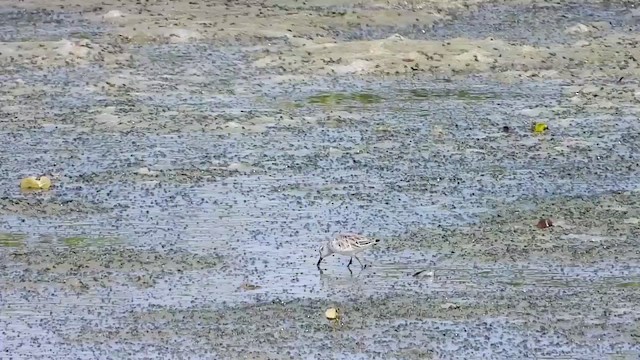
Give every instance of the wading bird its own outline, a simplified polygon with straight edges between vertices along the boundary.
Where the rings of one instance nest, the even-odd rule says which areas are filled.
[[[320,258],[317,264],[318,269],[320,269],[320,264],[324,258],[334,253],[345,256],[349,256],[351,258],[347,266],[349,269],[354,257],[360,263],[362,270],[366,267],[357,256],[357,254],[369,248],[381,240],[375,239],[371,239],[361,235],[355,234],[339,234],[334,238],[326,242],[319,250],[320,254]]]

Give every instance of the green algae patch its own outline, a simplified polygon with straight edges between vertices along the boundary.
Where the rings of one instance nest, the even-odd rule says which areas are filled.
[[[281,102],[279,105],[280,108],[286,110],[292,110],[299,109],[304,107],[304,104],[296,102],[288,101],[284,101],[285,102]]]
[[[116,238],[104,237],[100,237],[94,238],[86,236],[73,236],[71,237],[65,237],[60,240],[63,244],[69,247],[77,247],[98,246],[102,246],[114,244],[121,242]]]
[[[622,288],[640,288],[640,282],[623,282],[625,283],[620,283],[616,285],[617,287]]]
[[[92,40],[93,38],[93,36],[89,33],[80,31],[78,32],[71,32],[70,35],[71,38],[81,39]]]
[[[467,101],[481,101],[486,100],[499,99],[500,95],[494,92],[475,90],[463,90],[419,89],[412,89],[408,91],[409,98],[416,99],[425,99],[429,100],[434,99],[449,99]]]
[[[0,233],[0,247],[15,248],[24,246],[27,236],[23,234],[9,233]]]
[[[357,93],[341,93],[337,92],[335,93],[322,93],[308,97],[307,101],[311,104],[330,105],[338,105],[350,102],[368,105],[369,104],[376,104],[382,102],[383,98],[374,94],[365,92]]]

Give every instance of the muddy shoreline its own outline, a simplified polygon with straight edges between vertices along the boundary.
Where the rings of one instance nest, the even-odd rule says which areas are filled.
[[[354,3],[341,0],[208,2],[194,1],[105,3],[97,0],[39,2],[0,2],[0,179],[0,359],[142,358],[249,359],[329,358],[340,359],[522,359],[527,358],[634,359],[640,356],[639,324],[640,273],[638,269],[640,113],[638,10],[628,1],[515,1],[367,0]],[[317,248],[337,232],[359,232],[382,239],[380,245],[363,255],[371,268],[349,274],[345,257],[325,259],[323,275],[316,270]],[[49,191],[20,192],[20,178],[49,175],[54,185]],[[339,307],[345,316],[336,330],[322,315],[328,307]],[[532,133],[534,122],[548,124],[548,132]],[[539,219],[552,219],[553,227],[536,228]]]

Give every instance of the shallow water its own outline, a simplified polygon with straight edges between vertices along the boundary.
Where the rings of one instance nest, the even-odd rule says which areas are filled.
[[[546,46],[559,43],[569,43],[577,40],[563,30],[578,23],[602,22],[601,26],[614,29],[624,29],[628,31],[637,31],[637,23],[630,15],[630,9],[626,6],[619,3],[612,3],[604,7],[600,4],[568,1],[561,4],[535,4],[481,5],[479,11],[468,13],[453,11],[449,14],[453,19],[440,21],[434,24],[426,26],[419,21],[406,28],[381,30],[375,28],[343,33],[339,32],[338,36],[351,40],[355,39],[383,37],[390,32],[395,32],[407,37],[417,39],[433,39],[444,40],[459,37],[466,37],[471,36],[478,39],[492,38],[501,39],[512,42]]]
[[[499,82],[490,74],[440,80],[428,77],[310,76],[304,81],[279,82],[272,70],[257,70],[248,63],[261,49],[204,41],[194,44],[137,44],[126,47],[136,60],[129,66],[19,70],[0,76],[4,82],[25,81],[4,91],[0,137],[0,247],[2,352],[16,358],[142,358],[147,357],[234,358],[509,358],[601,358],[614,354],[631,358],[639,353],[636,305],[640,281],[636,255],[638,227],[638,124],[632,112],[609,114],[571,105],[563,97],[571,80]],[[487,21],[506,9],[502,7],[494,14],[486,10],[431,29],[442,37],[490,33],[510,40],[563,42],[542,30],[502,28]],[[360,232],[382,239],[381,245],[362,255],[371,268],[347,271],[347,258],[333,256],[323,261],[323,275],[315,268],[320,244],[336,232]],[[54,189],[45,193],[19,193],[19,178],[42,173],[54,173]],[[334,332],[321,314],[334,304],[344,310],[344,325]],[[593,7],[577,15],[605,21],[623,10]],[[10,13],[11,25],[19,34],[33,14]],[[556,227],[543,231],[532,226],[544,215],[559,219]],[[534,120],[548,122],[550,133],[534,135],[529,128]],[[61,35],[44,26],[34,34]],[[376,29],[388,38],[391,29]]]
[[[3,7],[0,12],[0,41],[56,41],[69,36],[84,37],[89,38],[100,34],[104,32],[104,27],[79,18],[75,12],[66,12],[46,10],[19,10]]]

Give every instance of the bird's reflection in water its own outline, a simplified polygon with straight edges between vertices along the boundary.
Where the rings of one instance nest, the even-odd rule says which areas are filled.
[[[351,287],[355,284],[359,283],[361,279],[362,274],[368,270],[366,269],[359,269],[351,271],[335,271],[327,272],[321,269],[319,271],[319,276],[320,284],[322,288],[333,288],[345,286]]]

